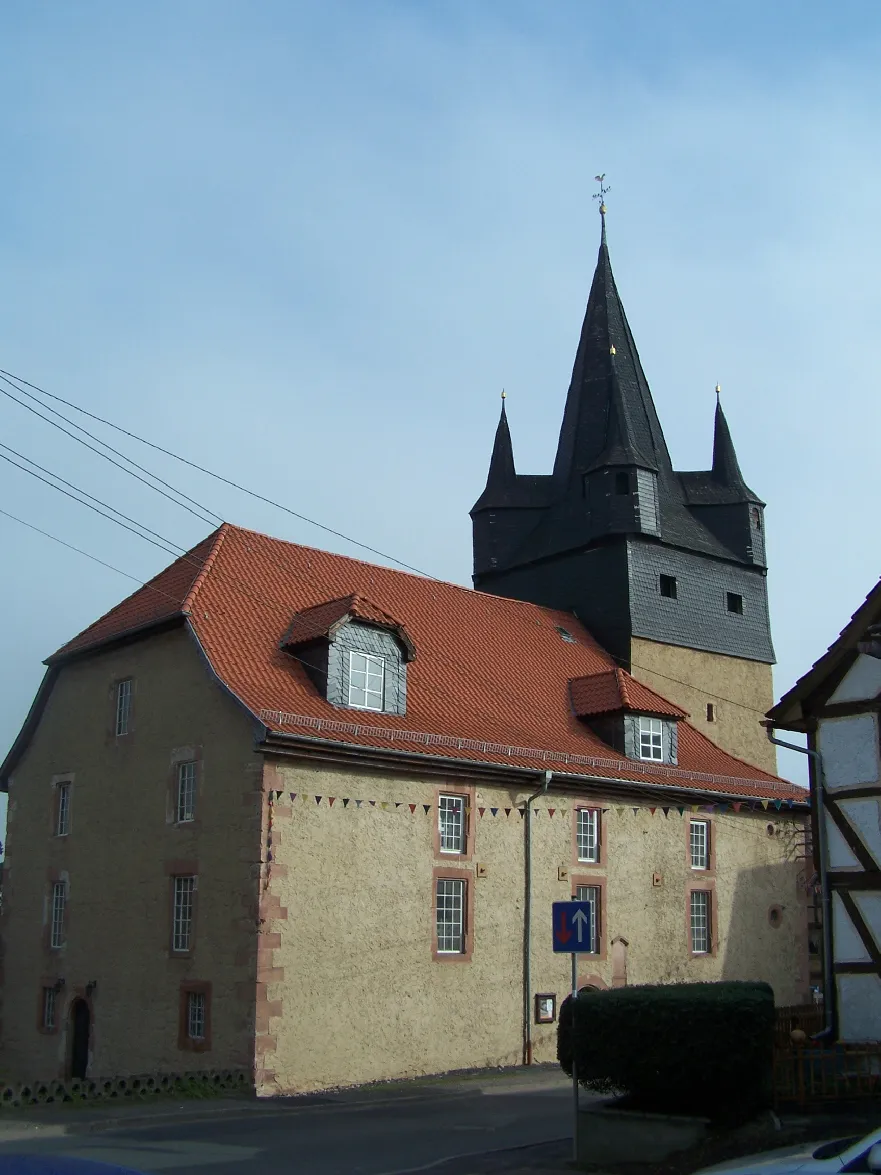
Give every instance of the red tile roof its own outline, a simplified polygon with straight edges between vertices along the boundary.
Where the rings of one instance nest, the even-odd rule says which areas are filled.
[[[618,666],[604,672],[574,679],[570,683],[570,695],[575,713],[581,718],[612,712],[625,711],[683,719],[688,717],[686,712],[631,676]]]
[[[684,721],[679,723],[679,767],[663,767],[628,760],[601,741],[572,711],[569,681],[614,673],[616,665],[573,615],[307,548],[226,524],[57,652],[50,664],[170,617],[186,615],[217,675],[272,733],[307,735],[358,746],[403,750],[444,757],[596,777],[743,796],[803,800],[805,792],[717,748]],[[279,647],[294,615],[325,608],[322,625],[338,602],[355,596],[406,628],[418,655],[408,668],[407,713],[402,716],[336,708],[323,699],[297,658]],[[631,701],[651,696],[656,714],[659,696],[624,674],[618,690]],[[575,641],[563,640],[558,629],[569,630]]]
[[[326,601],[296,613],[281,642],[284,647],[294,648],[323,636],[327,636],[344,620],[350,617],[395,631],[406,647],[408,659],[412,660],[415,655],[415,648],[403,626],[371,601],[357,594],[349,594],[348,596]]]

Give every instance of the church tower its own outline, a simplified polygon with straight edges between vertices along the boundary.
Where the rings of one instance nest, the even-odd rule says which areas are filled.
[[[776,770],[775,754],[759,721],[773,702],[771,667],[774,661],[767,601],[763,503],[745,483],[721,404],[717,397],[712,469],[701,472],[675,472],[612,272],[602,206],[602,238],[567,397],[553,473],[539,476],[517,474],[504,398],[486,485],[472,511],[475,589],[574,612],[603,645],[633,675],[683,707],[699,730],[724,749],[767,770]]]

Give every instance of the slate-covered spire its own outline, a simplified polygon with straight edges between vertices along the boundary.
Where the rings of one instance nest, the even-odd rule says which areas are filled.
[[[497,505],[507,504],[516,479],[512,442],[506,412],[506,398],[503,390],[500,417],[496,432],[486,485],[482,495],[475,505],[474,510]]]
[[[712,476],[714,481],[740,495],[745,500],[758,502],[760,501],[746,484],[741,471],[725,415],[721,405],[720,389],[717,384],[717,401],[715,413]]]
[[[613,276],[603,218],[600,248],[570,383],[553,476],[561,483],[579,477],[585,471],[607,465],[629,465],[660,472],[672,469],[661,427]]]

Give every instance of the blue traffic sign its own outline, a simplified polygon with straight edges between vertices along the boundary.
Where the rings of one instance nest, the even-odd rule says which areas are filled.
[[[592,902],[588,901],[569,901],[567,902],[553,902],[552,907],[553,935],[553,952],[558,953],[591,953]]]

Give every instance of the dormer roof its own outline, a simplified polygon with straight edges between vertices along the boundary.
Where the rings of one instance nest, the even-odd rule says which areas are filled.
[[[294,649],[322,638],[332,639],[336,631],[343,625],[353,620],[391,631],[398,639],[404,651],[406,660],[411,661],[416,657],[415,645],[403,625],[366,597],[355,592],[311,606],[295,614],[280,643],[282,648]]]
[[[689,717],[686,712],[619,667],[574,679],[569,682],[570,696],[574,712],[579,718],[588,718],[610,713],[630,713],[669,718],[678,721]]]

